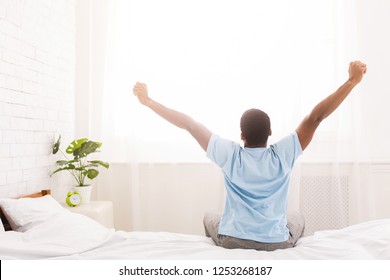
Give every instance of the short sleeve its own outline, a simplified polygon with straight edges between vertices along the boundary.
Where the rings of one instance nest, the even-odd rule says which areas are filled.
[[[271,146],[271,147],[278,156],[280,160],[290,168],[292,168],[298,156],[302,154],[302,147],[301,147],[297,133],[294,131],[293,133],[288,136],[287,136]]]
[[[239,144],[236,143],[232,141],[221,138],[217,135],[213,134],[210,139],[208,144],[207,151],[207,157],[212,161],[222,168],[231,162],[233,156],[236,150],[239,149]]]

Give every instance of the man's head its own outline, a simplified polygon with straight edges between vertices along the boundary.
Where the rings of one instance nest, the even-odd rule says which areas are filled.
[[[244,141],[245,147],[266,147],[268,138],[271,134],[270,119],[268,115],[264,112],[258,109],[249,109],[243,113],[240,123],[241,131],[241,139]]]

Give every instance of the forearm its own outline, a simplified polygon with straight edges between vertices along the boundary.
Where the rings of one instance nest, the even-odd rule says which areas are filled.
[[[168,108],[152,99],[148,98],[147,102],[144,104],[157,114],[172,124],[178,127],[186,130],[192,135],[202,148],[203,150],[207,150],[208,143],[210,138],[212,134],[205,126],[191,118],[191,117],[185,114],[175,110]]]
[[[178,127],[183,129],[190,130],[191,126],[195,121],[189,116],[183,113],[169,108],[150,98],[149,99],[148,101],[145,105],[155,112],[157,114],[169,122]]]
[[[357,84],[351,81],[352,80],[348,80],[333,93],[316,105],[311,112],[309,116],[314,122],[319,123],[333,113],[345,99],[356,85]]]

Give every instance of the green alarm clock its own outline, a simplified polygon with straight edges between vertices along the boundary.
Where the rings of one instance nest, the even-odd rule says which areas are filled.
[[[75,207],[81,204],[82,200],[82,198],[80,194],[77,191],[73,192],[69,191],[66,198],[66,203],[71,207]]]

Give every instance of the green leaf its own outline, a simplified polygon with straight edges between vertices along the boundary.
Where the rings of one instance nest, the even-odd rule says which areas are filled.
[[[107,169],[109,168],[109,163],[98,160],[95,160],[91,161],[87,161],[90,163],[95,165],[99,165],[102,166]]]
[[[52,151],[53,154],[56,154],[59,150],[60,145],[61,141],[61,135],[59,135],[59,137],[55,143],[54,143]]]
[[[83,166],[75,168],[76,171],[82,171],[86,170],[86,167],[88,166]]]
[[[50,176],[51,176],[56,173],[64,170],[72,170],[74,169],[74,165],[70,166],[68,166],[59,168],[52,172]]]
[[[76,166],[74,165],[75,164],[69,163],[67,169],[70,170],[76,169]]]
[[[57,169],[56,170],[52,172],[50,176],[52,176],[54,174],[63,170],[66,170],[62,168],[59,168]]]
[[[86,170],[83,174],[87,176],[88,178],[92,180],[93,179],[98,176],[99,172],[98,170],[94,169],[88,169],[90,170]]]
[[[66,153],[71,154],[73,154],[75,150],[79,149],[83,143],[87,142],[89,140],[86,138],[80,138],[82,139],[75,140],[70,143],[66,150]]]
[[[102,143],[98,142],[90,141],[86,141],[88,142],[84,142],[79,148],[74,150],[73,155],[78,158],[82,158],[85,157],[90,154],[95,152],[101,147]]]
[[[60,160],[56,161],[56,164],[62,166],[69,164],[68,163],[68,161],[64,160]]]

